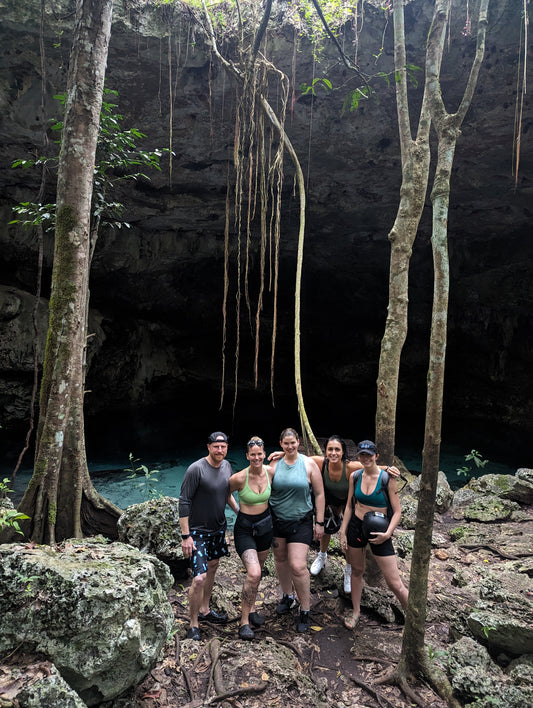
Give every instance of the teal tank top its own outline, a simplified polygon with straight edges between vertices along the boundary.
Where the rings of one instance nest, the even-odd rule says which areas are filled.
[[[271,489],[270,504],[275,515],[282,520],[301,519],[313,509],[311,493],[304,458],[299,453],[297,461],[292,465],[288,465],[283,458],[277,463]]]
[[[266,477],[267,485],[263,492],[259,493],[254,492],[249,486],[248,482],[249,476],[249,466],[246,470],[246,480],[242,490],[238,492],[239,504],[251,505],[250,506],[263,504],[269,500],[271,493],[271,485],[269,476],[265,466],[262,467],[263,471]]]
[[[362,472],[358,477],[354,493],[355,500],[367,506],[382,508],[388,508],[387,499],[381,485],[381,481],[383,470],[380,470],[380,474],[378,478],[376,486],[371,494],[369,495],[364,494],[361,489]]]

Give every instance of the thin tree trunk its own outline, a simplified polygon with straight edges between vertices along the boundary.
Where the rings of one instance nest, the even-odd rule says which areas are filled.
[[[433,207],[432,245],[434,266],[434,289],[427,394],[425,431],[420,491],[415,529],[408,606],[403,639],[400,672],[412,676],[423,674],[448,701],[449,705],[459,705],[453,697],[449,683],[429,665],[424,646],[425,626],[427,603],[427,588],[439,464],[441,435],[449,289],[449,264],[447,238],[447,225],[451,176],[456,143],[464,117],[472,99],[484,53],[488,6],[490,0],[481,0],[480,4],[476,53],[469,78],[459,110],[454,114],[447,114],[442,99],[439,75],[451,0],[436,0],[432,29],[428,38],[426,84],[429,93],[432,117],[438,136],[438,158],[431,196]]]
[[[398,386],[401,354],[407,334],[409,264],[413,246],[426,198],[430,162],[429,133],[431,123],[426,90],[424,93],[416,139],[412,140],[407,91],[407,79],[404,18],[404,0],[394,0],[394,36],[397,110],[401,151],[402,177],[399,206],[396,218],[388,237],[391,244],[388,314],[381,346],[377,384],[376,439],[382,463],[392,464],[394,456]]]
[[[84,361],[86,342],[86,313],[88,309],[88,283],[90,260],[90,217],[95,157],[106,64],[111,27],[112,0],[77,0],[76,23],[70,60],[58,177],[55,245],[49,325],[40,396],[40,414],[37,438],[34,473],[18,510],[32,517],[25,529],[34,541],[53,543],[67,537],[80,537],[84,531],[92,531],[90,527],[84,528],[81,510],[84,496],[112,517],[117,518],[121,510],[97,495],[90,480],[86,463],[83,412],[84,382]]]

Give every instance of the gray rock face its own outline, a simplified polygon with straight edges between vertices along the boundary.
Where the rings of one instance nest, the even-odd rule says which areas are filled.
[[[66,682],[52,662],[41,661],[32,664],[14,667],[0,666],[0,676],[4,677],[9,675],[10,687],[8,691],[2,690],[2,699],[7,700],[16,699],[16,705],[22,708],[86,708],[86,704]],[[2,682],[4,689],[6,682]]]
[[[108,544],[92,539],[66,542],[59,548],[22,546],[13,544],[0,546],[0,652],[18,647],[43,654],[53,662],[65,680],[89,706],[111,699],[143,679],[155,664],[173,623],[173,612],[165,594],[173,581],[166,566],[156,559],[121,543]]]
[[[454,495],[447,480],[446,476],[442,471],[438,471],[438,477],[435,508],[438,513],[442,513],[448,510],[452,503]],[[404,492],[406,495],[410,495],[417,499],[420,489],[420,484],[421,476],[419,476],[405,487]]]
[[[467,488],[483,494],[489,494],[524,504],[533,504],[533,470],[527,469],[519,469],[515,475],[491,474],[484,475],[478,478],[469,481]]]
[[[183,555],[181,547],[181,531],[179,523],[179,508],[178,499],[171,497],[161,497],[131,506],[126,509],[118,521],[118,528],[119,540],[135,547],[145,553],[153,554],[169,566],[176,578],[184,575],[189,564],[188,560]]]

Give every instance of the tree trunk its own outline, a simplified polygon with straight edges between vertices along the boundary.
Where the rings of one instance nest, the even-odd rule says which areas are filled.
[[[430,117],[426,91],[424,93],[416,139],[412,139],[408,105],[404,17],[404,0],[394,0],[394,32],[397,111],[399,128],[402,166],[402,180],[399,206],[394,225],[389,234],[389,240],[391,244],[388,314],[381,346],[377,384],[376,439],[381,461],[386,464],[392,464],[394,457],[397,399],[400,359],[407,332],[409,264],[413,245],[424,206],[429,175],[430,154],[429,143]]]
[[[58,177],[55,246],[48,334],[43,371],[34,473],[18,509],[32,518],[23,529],[33,541],[50,543],[103,529],[92,522],[91,505],[109,521],[105,526],[106,532],[112,531],[120,510],[95,492],[90,479],[86,463],[83,413],[85,348],[87,339],[86,320],[90,258],[90,215],[96,146],[111,25],[112,0],[77,0],[76,23],[70,60]]]
[[[428,39],[426,78],[432,117],[438,135],[438,157],[431,197],[433,206],[432,245],[434,265],[434,289],[427,394],[425,431],[420,492],[415,530],[409,591],[409,598],[400,665],[401,671],[410,676],[425,675],[443,696],[446,692],[450,705],[455,703],[450,689],[429,665],[424,646],[428,578],[440,452],[449,288],[449,265],[447,241],[447,225],[451,176],[456,143],[463,120],[472,98],[484,52],[488,5],[489,0],[481,0],[479,13],[476,55],[459,110],[454,114],[446,114],[439,84],[440,67],[451,0],[436,0],[432,29]]]

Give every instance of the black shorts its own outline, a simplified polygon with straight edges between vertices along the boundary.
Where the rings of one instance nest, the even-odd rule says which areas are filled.
[[[279,519],[272,513],[274,528],[274,537],[285,539],[287,543],[302,543],[310,546],[313,540],[313,512],[311,511],[302,518],[298,519],[286,520]]]
[[[207,572],[207,562],[230,554],[228,548],[225,538],[225,529],[219,532],[211,533],[191,530],[191,533],[196,549],[192,554],[189,563],[193,577]]]
[[[265,533],[258,533],[254,527],[255,524],[263,519],[270,519],[270,509],[267,508],[265,511],[257,515],[246,514],[240,511],[235,522],[234,529],[234,540],[236,551],[240,557],[246,550],[253,549],[259,552],[269,549],[271,545],[273,536],[273,530],[271,525],[270,530]]]
[[[370,545],[372,552],[375,556],[388,556],[395,555],[395,551],[392,542],[390,538],[382,544],[378,544],[370,543],[368,536],[366,536],[363,530],[363,521],[354,515],[352,514],[347,531],[347,542],[349,547],[356,548],[363,548],[368,544]]]

